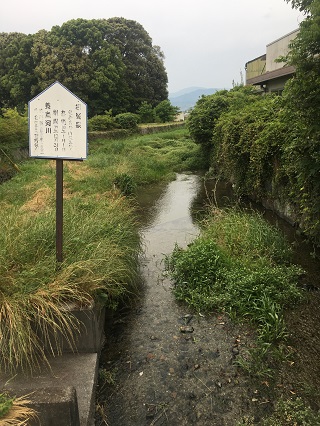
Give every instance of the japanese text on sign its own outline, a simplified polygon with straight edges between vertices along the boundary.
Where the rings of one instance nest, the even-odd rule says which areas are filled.
[[[56,82],[39,95],[29,102],[29,148],[31,157],[78,159],[85,159],[87,155],[87,109],[86,104],[65,88],[60,83]]]

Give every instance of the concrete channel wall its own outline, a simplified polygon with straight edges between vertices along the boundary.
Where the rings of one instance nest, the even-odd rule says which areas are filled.
[[[71,311],[79,323],[79,331],[75,336],[73,348],[71,348],[64,336],[58,336],[59,346],[62,355],[54,356],[48,354],[57,351],[57,336],[47,343],[46,348],[48,355],[48,363],[44,362],[40,370],[33,374],[19,373],[11,377],[9,374],[0,376],[0,387],[2,391],[8,391],[10,395],[21,396],[27,395],[31,402],[30,406],[38,412],[38,418],[29,422],[29,426],[94,426],[94,419],[95,395],[97,380],[99,356],[104,340],[105,309],[97,307],[92,307],[87,309]]]

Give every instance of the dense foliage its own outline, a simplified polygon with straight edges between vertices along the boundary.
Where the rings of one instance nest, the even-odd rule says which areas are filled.
[[[200,99],[190,115],[188,125],[191,135],[196,142],[210,147],[212,151],[211,168],[216,174],[232,181],[239,195],[248,195],[259,200],[263,198],[273,202],[283,211],[289,212],[291,219],[300,225],[307,235],[316,242],[320,242],[320,71],[320,0],[292,2],[294,6],[301,8],[308,15],[301,24],[299,34],[291,45],[291,51],[285,60],[290,65],[295,66],[295,76],[287,83],[282,97],[274,96],[255,96],[253,89],[238,87],[228,92],[222,92]]]
[[[110,110],[100,115],[96,115],[88,120],[89,130],[92,131],[102,131],[111,130],[116,128],[127,129],[133,131],[137,129],[138,123],[151,123],[160,122],[164,123],[173,121],[179,111],[178,107],[173,106],[169,100],[163,100],[153,108],[152,105],[146,102],[142,103],[136,114],[128,112],[126,113],[122,113],[112,116],[112,111]]]
[[[229,91],[225,90],[219,91],[212,95],[206,96],[202,96],[197,103],[195,108],[191,112],[188,119],[187,125],[190,133],[195,142],[206,146],[211,143],[214,128],[219,117],[228,110],[231,105],[240,107],[248,102],[249,98],[254,99],[257,92],[254,88],[248,87],[245,88],[241,87],[236,87]]]
[[[309,8],[309,6],[315,1],[313,0],[286,0],[287,3],[291,3],[292,4],[292,8],[296,8],[304,12],[308,12]]]
[[[290,52],[287,58],[288,63],[295,66],[295,76],[288,84],[285,91],[285,116],[286,122],[290,122],[291,136],[285,146],[286,169],[290,180],[291,192],[293,198],[303,215],[304,225],[308,230],[320,240],[320,114],[320,0],[310,0],[298,2],[301,9],[308,15],[300,25],[300,32],[292,43]],[[292,2],[297,6],[296,2]]]
[[[126,112],[136,112],[143,101],[150,103],[153,107],[167,98],[167,76],[163,61],[163,54],[158,46],[153,46],[151,37],[139,23],[121,18],[87,20],[83,19],[71,20],[59,26],[52,27],[51,31],[41,30],[32,36],[19,33],[0,33],[0,107],[17,107],[21,111],[29,100],[57,80],[87,103],[90,117],[112,108],[114,114]]]
[[[282,152],[282,143],[288,130],[284,123],[282,123],[279,115],[284,101],[279,97],[264,96],[255,98],[255,102],[249,102],[240,109],[236,106],[232,105],[227,113],[223,114],[217,122],[212,139],[213,147],[213,167],[217,173],[232,181],[239,195],[253,195],[257,197],[271,195],[273,189],[271,183],[275,184],[280,178],[283,168],[278,167]]]
[[[265,303],[265,298],[269,298],[279,306],[289,305],[292,301],[299,299],[299,293],[296,287],[299,269],[294,266],[289,266],[291,254],[291,248],[280,233],[257,214],[248,214],[232,210],[228,211],[219,211],[214,209],[209,216],[200,237],[194,240],[185,251],[176,246],[171,256],[167,260],[167,264],[174,280],[175,284],[174,292],[178,299],[185,301],[194,308],[199,311],[223,310],[234,316],[239,316],[256,319],[260,304]]]
[[[28,137],[28,120],[26,116],[18,113],[17,109],[8,109],[4,110],[2,116],[0,116],[0,149],[7,151],[11,151],[16,148],[27,147]]]
[[[175,117],[178,113],[179,111],[179,107],[173,106],[169,100],[164,100],[161,102],[154,108],[155,120],[163,123],[173,121]]]

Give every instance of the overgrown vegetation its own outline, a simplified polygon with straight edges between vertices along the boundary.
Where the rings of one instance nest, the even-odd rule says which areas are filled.
[[[319,214],[320,186],[318,177],[320,172],[319,149],[319,137],[317,128],[303,122],[298,113],[293,111],[288,101],[290,85],[283,96],[258,96],[246,88],[233,90],[226,94],[214,94],[198,103],[190,117],[188,127],[195,141],[211,150],[211,173],[218,177],[232,182],[239,196],[250,196],[257,200],[267,199],[275,200],[284,207],[290,205],[293,219],[299,224],[307,236],[318,244],[320,240],[320,223]],[[223,96],[227,102],[221,111],[221,104]],[[214,112],[208,112],[208,105]]]
[[[161,123],[172,122],[180,109],[172,105],[169,100],[166,100],[161,102],[154,108],[149,104],[144,101],[136,114],[130,113],[123,113],[112,116],[112,110],[107,111],[103,114],[94,116],[88,120],[88,127],[89,131],[106,131],[116,129],[126,129],[132,132],[136,131],[139,123]]]
[[[276,404],[274,413],[269,417],[260,421],[261,426],[316,426],[320,424],[320,414],[311,409],[311,407],[305,404],[301,398],[294,398],[286,400],[287,399],[280,398]],[[249,426],[255,425],[256,423],[254,418],[250,417],[251,418],[246,418],[239,422],[238,426],[244,425]]]
[[[208,312],[221,311],[228,314],[231,318],[247,319],[257,326],[257,343],[239,362],[251,375],[270,376],[272,364],[279,356],[281,345],[285,340],[287,334],[283,314],[285,308],[293,305],[302,298],[297,286],[298,279],[302,271],[294,265],[290,264],[291,248],[284,238],[277,230],[266,223],[262,217],[257,214],[242,211],[213,209],[203,226],[201,235],[184,250],[176,246],[172,254],[166,260],[167,266],[174,282],[174,293],[178,300],[184,301],[198,312]]]
[[[320,245],[320,163],[319,150],[320,146],[319,87],[320,36],[319,31],[320,8],[319,1],[311,0],[293,0],[291,4],[306,13],[306,18],[301,22],[299,33],[291,45],[291,50],[287,57],[280,59],[290,65],[295,66],[295,76],[287,83],[282,97],[274,96],[262,96],[252,87],[236,87],[229,92],[223,91],[201,98],[191,113],[187,124],[191,135],[195,141],[211,151],[211,171],[220,178],[225,178],[233,183],[238,194],[252,197],[259,201],[263,199],[272,201],[284,211],[290,211],[291,220],[300,226],[307,237],[315,243]]]
[[[98,140],[91,144],[89,159],[82,163],[65,161],[64,172],[64,234],[63,261],[57,269],[55,254],[55,161],[31,160],[19,164],[20,172],[13,178],[0,186],[0,221],[2,225],[0,236],[0,333],[2,337],[0,344],[0,361],[2,369],[11,370],[18,368],[33,369],[50,353],[60,353],[59,341],[50,343],[49,337],[62,333],[72,348],[79,325],[69,308],[80,308],[100,303],[114,309],[120,300],[135,290],[138,277],[137,267],[140,244],[134,201],[122,194],[133,194],[137,188],[152,182],[171,179],[176,171],[195,169],[201,166],[199,147],[189,140],[185,131],[181,129],[163,134],[110,141]]]

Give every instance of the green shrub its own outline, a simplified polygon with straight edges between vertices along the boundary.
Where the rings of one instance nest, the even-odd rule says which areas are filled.
[[[151,104],[150,104],[145,101],[144,100],[138,110],[138,113],[140,118],[140,122],[143,123],[153,123],[155,120],[155,112]]]
[[[239,109],[247,102],[255,100],[256,96],[256,90],[250,87],[236,87],[230,91],[224,90],[218,91],[212,95],[204,96],[200,98],[188,117],[187,124],[190,134],[194,141],[205,146],[210,145],[216,123],[220,116],[230,108],[231,104],[235,109]]]
[[[137,127],[139,121],[139,117],[137,114],[129,113],[123,113],[115,116],[115,120],[118,125],[122,128],[124,129],[128,129],[135,130]]]
[[[116,129],[117,125],[112,115],[110,110],[103,115],[97,115],[93,117],[88,120],[88,131],[106,131]]]
[[[2,116],[0,116],[0,148],[4,149],[7,152],[13,151],[15,149],[19,148],[28,147],[28,120],[26,116],[18,113],[17,109],[7,109],[2,112]]]
[[[173,121],[175,117],[178,113],[179,112],[179,108],[175,106],[173,106],[169,100],[164,100],[158,104],[154,109],[155,114],[157,123],[158,122],[163,122],[161,123],[169,122]]]

